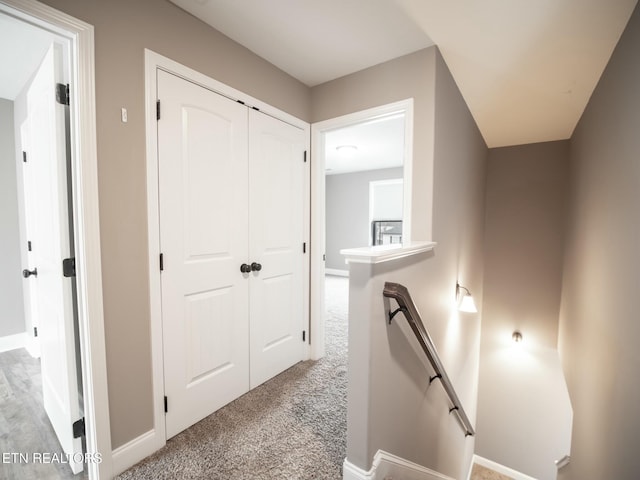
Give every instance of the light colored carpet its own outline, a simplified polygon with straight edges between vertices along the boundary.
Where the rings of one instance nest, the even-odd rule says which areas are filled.
[[[238,479],[265,480],[278,479],[295,480],[318,479],[336,480],[342,478],[342,464],[346,455],[346,392],[348,279],[328,276],[326,284],[327,317],[326,324],[326,355],[322,360],[302,362],[234,401],[168,441],[165,447],[118,477],[122,480],[145,479]]]
[[[494,471],[485,467],[475,464],[474,463],[472,471],[471,480],[513,480],[512,478]]]

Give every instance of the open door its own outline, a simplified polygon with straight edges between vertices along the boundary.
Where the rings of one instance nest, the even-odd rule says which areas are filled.
[[[38,337],[40,345],[44,407],[74,473],[83,470],[81,438],[74,438],[72,424],[80,418],[80,409],[76,363],[73,293],[74,278],[67,278],[63,271],[63,260],[71,257],[70,213],[68,203],[66,138],[65,127],[66,106],[63,92],[58,86],[62,79],[62,48],[54,44],[49,49],[27,93],[28,118],[26,124],[28,143],[26,150],[25,175],[25,209],[27,217],[27,233],[30,244],[29,264],[22,274],[33,286],[32,315],[38,326]]]

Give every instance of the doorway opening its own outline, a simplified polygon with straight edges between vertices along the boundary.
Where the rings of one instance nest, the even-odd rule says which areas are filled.
[[[324,356],[325,322],[328,313],[325,307],[326,294],[325,281],[326,275],[348,277],[348,266],[340,252],[344,249],[364,247],[369,248],[381,245],[387,248],[409,244],[411,237],[411,193],[413,101],[410,99],[317,123],[312,126],[313,163],[312,168],[312,247],[311,305],[312,359]],[[331,288],[335,288],[341,282],[333,282]]]
[[[8,430],[3,450],[10,458],[2,467],[10,472],[9,477],[40,476],[67,478],[79,473],[90,478],[110,475],[110,462],[103,462],[111,453],[106,387],[98,215],[93,68],[93,27],[33,0],[0,0],[0,37],[5,48],[0,48],[0,109],[2,117],[2,205],[3,253],[10,267],[2,271],[3,296],[0,300],[3,314],[0,320],[0,389],[4,412],[11,410],[16,416],[6,417],[2,428]]]

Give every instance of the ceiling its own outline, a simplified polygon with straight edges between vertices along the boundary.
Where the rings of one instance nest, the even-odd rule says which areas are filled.
[[[369,121],[330,131],[324,134],[325,163],[325,170],[327,175],[332,175],[385,168],[402,167],[404,155],[405,121],[404,114],[394,114]],[[356,149],[340,148],[354,146]]]
[[[638,0],[453,0],[170,0],[291,75],[311,87],[435,44],[439,47],[489,147],[523,144],[569,138]]]
[[[14,100],[34,73],[44,57],[55,36],[51,33],[4,14],[0,13],[0,98]],[[21,48],[16,48],[17,44]]]

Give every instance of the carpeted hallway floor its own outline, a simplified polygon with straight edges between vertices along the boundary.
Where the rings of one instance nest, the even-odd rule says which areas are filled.
[[[337,480],[342,478],[342,463],[346,455],[346,394],[348,279],[339,277],[326,276],[326,355],[322,360],[302,362],[246,394],[168,441],[165,447],[118,477],[122,480],[145,479],[175,479],[266,480],[279,479],[294,480],[317,479]]]

